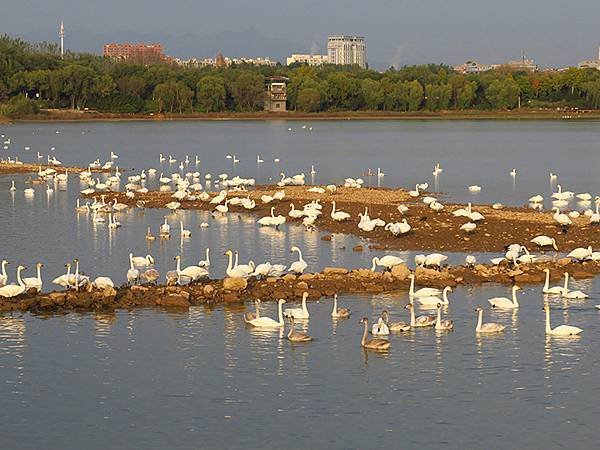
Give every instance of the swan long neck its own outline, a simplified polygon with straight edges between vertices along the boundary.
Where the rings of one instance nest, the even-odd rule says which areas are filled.
[[[362,346],[364,346],[366,342],[367,338],[368,329],[368,325],[366,321],[364,323],[364,329],[361,341]]]
[[[441,325],[441,309],[442,308],[438,307],[437,312],[436,325],[435,323],[436,328],[440,327]]]
[[[305,293],[302,298],[302,306],[303,312],[307,313],[308,312],[307,308],[307,304],[306,303],[308,295]]]
[[[230,250],[227,254],[228,254],[228,263],[227,272],[231,271],[232,269],[232,254]]]
[[[42,281],[41,276],[41,265],[37,265],[37,278],[40,282]]]
[[[518,290],[516,286],[513,286],[512,291],[512,301],[515,307],[518,307],[519,305],[519,303],[517,297],[517,290]]]
[[[337,315],[337,295],[334,295],[334,299],[333,306],[332,315]]]
[[[483,310],[479,310],[478,315],[478,320],[476,328],[477,333],[479,331],[480,331],[482,325],[483,317]]]
[[[207,248],[206,251],[206,260],[207,264],[210,264],[209,254],[210,248]]]
[[[239,258],[239,254],[236,250],[235,257],[234,268],[238,266]]]
[[[283,303],[282,302],[278,302],[278,313],[279,325],[284,325],[284,321],[282,307]]]
[[[23,267],[21,266],[17,268],[17,278],[18,284],[22,287],[26,286],[25,285],[22,280],[21,275],[21,271],[22,273]]]
[[[181,259],[179,258],[177,258],[177,262],[176,271],[178,274],[181,272]]]
[[[414,296],[414,288],[415,280],[414,276],[411,276],[410,279],[411,279],[410,283],[409,292],[409,296]]]
[[[566,290],[568,289],[569,277],[569,276],[568,272],[565,272],[565,277],[564,282],[563,289]]]
[[[299,262],[304,262],[301,250],[298,248],[297,250],[298,254]]]
[[[375,272],[376,270],[376,265],[378,261],[378,258],[376,257],[375,256],[372,260],[372,264],[371,271]]]
[[[446,304],[449,303],[448,297],[447,294],[449,290],[447,286],[443,291],[443,300]]]
[[[4,260],[2,262],[2,276],[5,278],[7,278],[6,268],[7,262],[8,261]]]

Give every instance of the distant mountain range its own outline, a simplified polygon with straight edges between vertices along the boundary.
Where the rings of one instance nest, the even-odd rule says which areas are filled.
[[[310,45],[267,36],[255,28],[251,28],[243,31],[226,31],[205,35],[188,33],[181,35],[176,35],[165,33],[143,33],[124,31],[107,34],[94,33],[79,27],[65,25],[65,47],[70,50],[78,52],[87,52],[101,54],[103,44],[113,42],[130,42],[161,43],[167,55],[185,59],[193,57],[197,58],[214,57],[218,51],[229,57],[268,57],[283,62],[292,53],[309,53]],[[21,34],[20,37],[30,42],[49,41],[58,42],[58,33],[54,30],[37,30]]]

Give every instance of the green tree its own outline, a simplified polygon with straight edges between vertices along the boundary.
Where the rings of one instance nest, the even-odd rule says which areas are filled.
[[[221,111],[225,108],[226,96],[226,90],[224,81],[222,78],[215,76],[206,76],[201,78],[196,87],[196,97],[197,103],[201,110],[207,112],[216,112]]]
[[[424,92],[422,85],[416,80],[408,82],[406,86],[407,90],[407,111],[415,111],[419,110],[422,103],[423,102]]]
[[[321,94],[317,89],[313,88],[304,88],[298,93],[297,100],[297,106],[299,110],[306,112],[315,112],[319,111],[321,104]]]
[[[518,102],[519,93],[520,93],[518,84],[511,78],[507,78],[503,80],[498,79],[493,81],[485,90],[485,97],[493,108],[500,109],[506,109],[515,107]]]
[[[456,108],[462,110],[470,108],[473,104],[476,94],[477,84],[472,81],[471,82],[467,82],[461,87],[457,89],[456,98]]]
[[[372,110],[376,110],[381,109],[384,101],[384,92],[381,83],[377,81],[370,79],[364,79],[361,83],[361,91],[364,102],[367,109]]]
[[[246,70],[244,70],[234,81],[231,88],[234,101],[237,109],[242,110],[251,111],[260,109],[263,105],[265,96],[264,77],[256,73]]]

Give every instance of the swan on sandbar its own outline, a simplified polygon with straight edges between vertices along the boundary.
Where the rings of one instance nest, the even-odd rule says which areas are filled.
[[[25,292],[27,288],[26,287],[21,277],[21,272],[27,268],[25,266],[19,265],[17,268],[17,284],[13,284],[7,285],[0,287],[0,296],[7,298],[12,298],[17,296]]]
[[[332,210],[330,215],[333,220],[341,222],[350,219],[350,214],[343,211],[336,211],[336,202],[332,200]]]
[[[307,262],[303,259],[302,253],[300,249],[296,246],[292,246],[290,250],[290,252],[297,252],[298,254],[298,261],[293,262],[290,266],[289,270],[290,272],[294,272],[301,275],[308,266]]]

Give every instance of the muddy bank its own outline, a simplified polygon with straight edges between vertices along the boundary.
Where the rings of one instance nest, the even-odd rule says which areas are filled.
[[[306,291],[311,300],[345,294],[370,294],[397,293],[399,299],[405,299],[411,271],[403,264],[383,273],[364,269],[327,268],[321,273],[297,275],[289,274],[279,278],[255,279],[236,279],[210,280],[187,286],[165,286],[139,285],[115,289],[107,288],[103,290],[83,289],[79,291],[55,292],[40,294],[24,294],[14,299],[0,299],[0,312],[15,311],[48,312],[129,309],[145,307],[172,308],[187,308],[194,305],[215,305],[223,303],[236,304],[256,299],[267,301],[281,298],[291,301],[299,300]],[[496,266],[484,265],[447,267],[440,271],[419,267],[414,272],[417,284],[438,287],[492,283],[528,285],[542,283],[544,279],[544,269],[550,268],[553,282],[560,280],[564,272],[569,272],[574,279],[591,278],[600,272],[600,262],[578,263],[565,258],[561,260],[522,265],[515,269],[507,264]]]
[[[57,173],[63,173],[67,168],[69,172],[78,173],[89,170],[85,168],[73,166],[49,166],[45,164],[33,164],[27,163],[19,164],[3,162],[0,162],[0,175],[7,174],[38,173],[40,167],[44,170],[48,168],[51,168],[57,171]],[[91,173],[110,173],[112,169],[103,169],[91,169]],[[126,170],[118,168],[122,172]]]
[[[582,216],[574,220],[566,235],[555,222],[550,212],[538,212],[526,207],[497,210],[485,205],[477,205],[472,208],[485,216],[485,221],[477,224],[476,231],[468,234],[460,230],[460,226],[469,221],[463,217],[454,217],[451,212],[465,205],[444,204],[444,210],[437,213],[421,202],[422,196],[414,200],[404,189],[366,188],[356,189],[339,187],[334,195],[327,191],[322,194],[307,192],[308,186],[291,186],[280,188],[273,186],[257,186],[255,190],[247,192],[230,192],[228,196],[250,197],[256,201],[256,206],[252,211],[239,206],[229,205],[229,213],[249,213],[259,217],[269,215],[271,206],[275,207],[275,215],[284,215],[288,221],[300,223],[302,219],[293,219],[288,216],[291,202],[298,209],[308,202],[320,199],[323,206],[323,213],[314,224],[318,230],[330,233],[342,233],[356,235],[368,240],[376,250],[409,250],[445,252],[502,252],[507,244],[518,243],[525,245],[532,250],[539,250],[529,241],[536,236],[545,235],[555,238],[560,251],[567,252],[577,247],[600,246],[600,226],[589,225],[589,218]],[[357,228],[359,220],[358,214],[364,212],[365,205],[369,205],[369,214],[372,219],[379,217],[387,223],[402,221],[405,217],[412,228],[408,234],[395,237],[380,226],[368,233]],[[145,200],[145,207],[162,208],[173,200],[171,192],[150,192],[146,194],[136,194],[135,199],[128,199],[124,193],[107,193],[107,201],[117,198],[119,202],[134,206],[138,200]],[[180,208],[187,209],[214,210],[214,205],[199,200],[193,201],[182,200]],[[336,222],[330,216],[332,201],[336,201],[336,208],[351,213],[351,219],[345,222]],[[271,195],[277,190],[285,190],[284,200],[264,204],[261,200],[261,195]],[[409,211],[403,215],[396,209],[400,203],[409,207]]]

